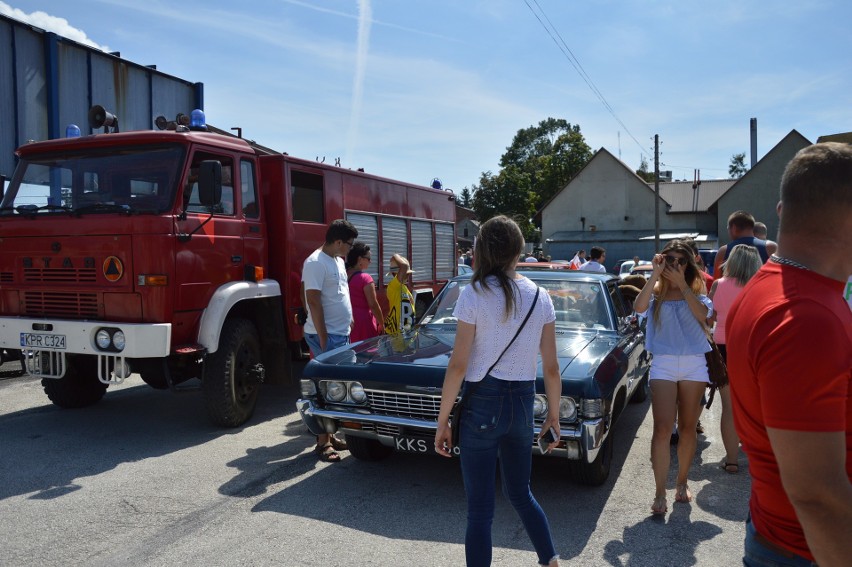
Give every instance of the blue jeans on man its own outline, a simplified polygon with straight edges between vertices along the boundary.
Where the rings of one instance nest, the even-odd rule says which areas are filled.
[[[773,549],[757,540],[761,538],[756,531],[749,515],[746,522],[745,551],[742,564],[746,567],[817,567],[817,564],[805,558],[783,549]]]
[[[327,334],[327,342],[325,350],[320,349],[320,342],[318,334],[311,334],[305,333],[304,336],[307,343],[313,356],[316,356],[344,345],[349,344],[349,335],[343,335]]]
[[[533,405],[535,390],[534,381],[505,381],[487,375],[466,402],[462,414],[459,444],[462,471],[468,506],[468,513],[465,549],[468,566],[491,565],[492,545],[491,530],[495,507],[495,470],[499,455],[500,470],[504,493],[518,514],[536,550],[541,565],[548,565],[556,556],[548,520],[530,490],[530,481],[533,435]]]

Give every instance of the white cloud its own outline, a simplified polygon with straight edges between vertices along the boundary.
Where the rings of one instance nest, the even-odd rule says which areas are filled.
[[[19,9],[13,8],[4,2],[0,1],[0,14],[4,15],[53,33],[76,42],[98,49],[108,52],[111,50],[106,46],[98,44],[89,38],[85,32],[72,26],[66,19],[58,17],[52,16],[42,11],[35,11],[28,14]]]

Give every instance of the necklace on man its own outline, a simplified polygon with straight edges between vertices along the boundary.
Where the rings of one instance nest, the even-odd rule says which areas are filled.
[[[808,271],[810,271],[808,267],[800,263],[790,259],[781,257],[774,254],[769,259],[775,263],[790,266]]]

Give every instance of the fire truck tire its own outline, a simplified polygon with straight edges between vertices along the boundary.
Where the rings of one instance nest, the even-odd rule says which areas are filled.
[[[369,461],[379,461],[387,457],[393,453],[393,448],[382,445],[379,441],[354,436],[346,435],[346,440],[350,454],[358,460]]]
[[[261,351],[259,338],[255,327],[250,321],[243,319],[228,319],[223,326],[217,351],[209,355],[204,363],[202,387],[210,419],[217,425],[227,427],[237,427],[246,422],[251,416],[255,408],[260,382],[258,378],[258,368],[261,362]]]
[[[68,357],[65,376],[60,379],[43,378],[41,382],[45,392],[53,404],[66,409],[86,407],[94,404],[101,400],[107,388],[107,384],[101,383],[97,377],[97,363],[95,358],[89,357]]]

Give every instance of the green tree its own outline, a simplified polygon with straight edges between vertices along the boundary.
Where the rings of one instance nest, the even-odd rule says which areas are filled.
[[[520,226],[526,239],[532,241],[536,234],[531,219],[535,211],[534,204],[534,196],[530,188],[529,174],[511,166],[501,170],[499,174],[495,175],[490,171],[482,173],[479,184],[475,186],[472,201],[472,207],[481,221],[485,221],[497,215],[502,214],[513,218]]]
[[[649,165],[647,160],[644,155],[641,158],[640,167],[636,170],[636,174],[646,182],[650,183],[655,181],[655,173],[648,170]]]
[[[461,206],[467,208],[471,208],[472,196],[471,190],[467,187],[464,187],[460,193],[458,203]]]
[[[504,171],[512,166],[529,177],[529,189],[533,196],[532,210],[537,209],[567,184],[592,157],[592,151],[582,136],[579,125],[572,125],[564,119],[557,119],[550,117],[538,124],[518,131],[511,144],[501,158],[499,164]]]
[[[745,152],[732,155],[728,171],[731,178],[741,178],[748,170],[748,168],[745,164]]]

